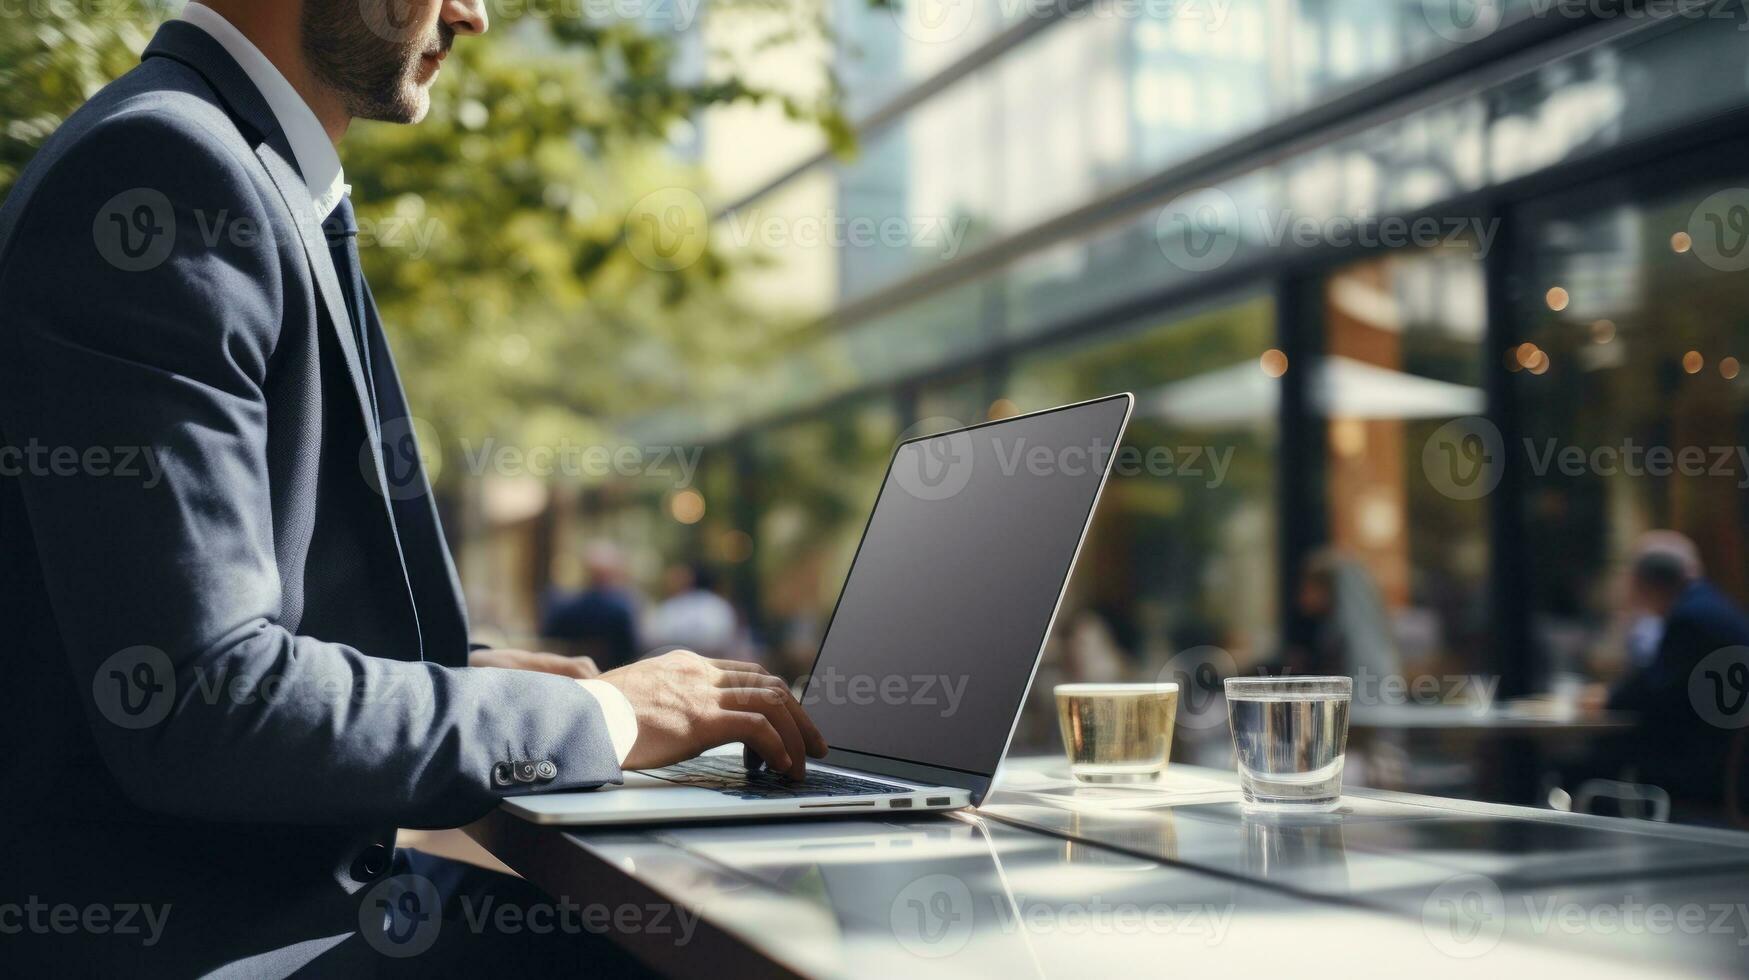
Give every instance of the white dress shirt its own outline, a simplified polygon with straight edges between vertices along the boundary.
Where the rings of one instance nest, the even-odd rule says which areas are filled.
[[[318,221],[327,219],[348,191],[338,152],[314,112],[274,65],[246,36],[219,13],[197,2],[189,2],[181,13],[180,19],[201,29],[218,41],[241,67],[263,96],[285,134],[297,164],[311,193],[314,212]]]
[[[595,679],[576,682],[594,697],[600,706],[616,756],[616,761],[622,766],[637,739],[639,728],[635,712],[626,696],[610,683]]]
[[[275,66],[242,32],[216,11],[195,1],[186,5],[179,18],[203,30],[225,48],[259,90],[285,134],[310,193],[313,210],[318,222],[327,218],[349,192],[337,149],[311,108]],[[599,703],[618,762],[623,764],[637,738],[638,726],[634,709],[622,692],[604,680],[584,680],[576,682]]]

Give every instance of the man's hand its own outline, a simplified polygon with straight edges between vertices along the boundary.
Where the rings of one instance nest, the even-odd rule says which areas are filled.
[[[753,749],[771,769],[801,780],[805,775],[805,757],[824,757],[827,743],[785,684],[754,663],[707,659],[689,651],[675,651],[604,673],[601,678],[624,693],[636,712],[639,735],[623,766],[628,769],[654,768],[689,759],[710,748],[738,741]]]
[[[600,676],[600,671],[594,661],[586,656],[570,657],[549,653],[509,649],[483,649],[470,652],[469,667],[494,667],[542,672],[578,679],[590,679]]]

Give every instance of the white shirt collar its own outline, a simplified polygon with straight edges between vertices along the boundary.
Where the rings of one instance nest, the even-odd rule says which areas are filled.
[[[351,189],[345,184],[341,161],[333,143],[310,107],[267,57],[240,31],[219,13],[197,2],[188,2],[179,18],[201,29],[214,38],[239,64],[267,101],[286,137],[311,194],[317,221],[326,219]]]

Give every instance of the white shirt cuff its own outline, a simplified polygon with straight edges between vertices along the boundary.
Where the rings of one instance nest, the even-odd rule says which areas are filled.
[[[622,766],[637,739],[639,730],[635,712],[626,696],[610,683],[596,679],[577,680],[582,688],[595,698],[601,709],[616,756],[616,763]]]

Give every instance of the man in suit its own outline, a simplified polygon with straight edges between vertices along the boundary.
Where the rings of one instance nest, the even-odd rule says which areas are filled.
[[[416,461],[408,407],[357,255],[356,226],[336,147],[353,118],[416,123],[452,43],[488,28],[480,0],[202,0],[160,29],[137,68],[96,95],[46,143],[0,208],[0,607],[6,674],[1,703],[0,924],[12,953],[155,971],[277,973],[370,960],[395,909],[431,915],[379,887],[417,868],[450,915],[452,871],[395,848],[395,827],[453,827],[483,816],[507,794],[617,783],[622,769],[669,764],[726,741],[745,741],[775,767],[796,774],[825,744],[782,683],[755,666],[678,653],[588,678],[589,665],[532,652],[470,650],[467,616],[426,478]],[[151,945],[117,925],[120,905],[158,906],[161,929]]]
[[[1668,790],[1679,818],[1695,811],[1706,813],[1723,803],[1727,758],[1734,729],[1721,726],[1695,698],[1694,679],[1709,657],[1749,645],[1749,617],[1703,575],[1697,549],[1687,537],[1672,531],[1654,531],[1642,537],[1628,577],[1631,603],[1661,624],[1648,656],[1608,692],[1607,708],[1637,713],[1640,723],[1623,760],[1634,768],[1634,779]]]
[[[556,596],[550,599],[542,617],[540,636],[570,644],[575,652],[612,668],[634,662],[640,654],[637,626],[637,600],[630,588],[624,554],[611,542],[602,541],[590,544],[583,554],[588,587],[578,594]]]

